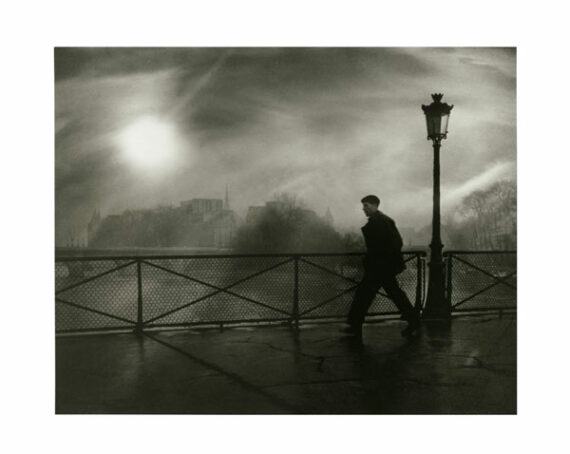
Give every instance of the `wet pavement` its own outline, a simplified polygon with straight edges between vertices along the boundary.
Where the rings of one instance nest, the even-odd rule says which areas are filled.
[[[394,320],[365,325],[361,343],[338,332],[340,324],[301,325],[299,330],[283,327],[230,328],[151,332],[140,335],[128,333],[65,337],[56,337],[56,413],[151,414],[516,414],[516,314],[502,316],[488,315],[455,317],[449,326],[424,325],[416,336],[409,339],[401,337],[403,322]]]

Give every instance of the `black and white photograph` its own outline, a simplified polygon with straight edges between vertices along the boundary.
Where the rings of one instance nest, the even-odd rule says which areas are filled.
[[[4,425],[3,452],[148,453],[189,451],[288,454],[308,451],[329,454],[372,452],[465,454],[567,451],[565,413],[569,407],[567,345],[567,152],[567,14],[560,3],[548,0],[536,5],[506,1],[455,2],[279,1],[206,2],[110,0],[31,2],[6,4],[3,13],[2,109],[2,342],[1,406]]]
[[[517,205],[516,150],[516,48],[301,47],[171,48],[58,48],[54,49],[55,89],[55,256],[56,414],[516,414]]]

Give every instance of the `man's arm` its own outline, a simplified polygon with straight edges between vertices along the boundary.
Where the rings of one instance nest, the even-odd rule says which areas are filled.
[[[400,251],[403,246],[403,240],[398,230],[394,221],[392,219],[391,224],[391,226],[393,231],[392,235],[393,235],[394,246]]]

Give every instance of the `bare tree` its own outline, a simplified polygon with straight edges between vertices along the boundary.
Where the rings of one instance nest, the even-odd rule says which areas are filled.
[[[471,248],[480,249],[509,248],[516,244],[516,183],[509,180],[503,180],[496,183],[487,189],[473,192],[462,201],[459,211],[462,216],[461,229],[470,232],[471,240]]]

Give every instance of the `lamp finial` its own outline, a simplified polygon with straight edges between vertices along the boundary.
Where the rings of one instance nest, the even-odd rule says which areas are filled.
[[[441,93],[436,93],[431,95],[434,102],[439,103],[440,103],[443,96],[443,94]]]

